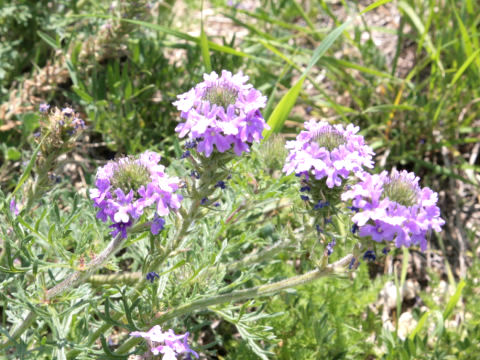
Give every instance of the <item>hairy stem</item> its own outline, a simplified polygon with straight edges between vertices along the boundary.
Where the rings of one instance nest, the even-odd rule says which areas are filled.
[[[195,219],[201,199],[206,196],[208,191],[212,191],[207,188],[195,198],[192,200],[188,212],[182,216],[182,224],[173,238],[163,255],[156,258],[150,266],[148,271],[152,271],[158,268],[177,248],[188,233],[189,228]],[[98,338],[109,330],[112,326],[110,323],[105,323],[89,336],[87,343],[87,347],[93,345]],[[133,303],[138,298],[148,284],[146,281],[140,281],[133,290],[133,294],[131,300]],[[80,352],[80,350],[73,349],[67,353],[67,359],[74,359]],[[111,318],[117,321],[121,319],[124,315],[122,312],[111,314]]]
[[[251,254],[240,260],[226,264],[222,264],[219,266],[211,267],[205,271],[213,271],[218,272],[224,270],[235,271],[249,265],[259,263],[271,258],[285,248],[289,246],[290,242],[288,241],[280,241],[262,251]],[[140,281],[144,281],[142,272],[127,272],[104,275],[91,275],[87,281],[93,285],[112,284],[132,284]]]
[[[239,301],[273,294],[286,289],[309,283],[322,277],[327,276],[335,272],[338,268],[342,268],[348,264],[354,256],[350,254],[332,264],[328,265],[322,269],[316,269],[304,274],[292,277],[273,283],[261,285],[253,288],[235,291],[225,294],[218,295],[203,299],[198,300],[191,303],[182,305],[165,312],[156,318],[151,325],[159,325],[176,317],[188,314],[200,309],[204,309],[210,306],[216,305],[228,302]],[[141,338],[131,338],[118,348],[117,354],[124,354],[141,341]]]

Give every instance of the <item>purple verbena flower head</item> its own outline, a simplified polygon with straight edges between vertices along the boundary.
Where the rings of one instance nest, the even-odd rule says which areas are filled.
[[[151,232],[155,235],[164,228],[165,221],[162,217],[168,215],[171,210],[179,209],[182,196],[175,193],[179,188],[179,179],[165,174],[163,166],[159,164],[160,155],[148,150],[137,157],[125,157],[108,163],[97,170],[95,188],[90,190],[90,198],[94,201],[94,206],[100,208],[96,217],[105,222],[109,220],[112,222],[113,236],[120,233],[123,238],[127,235],[126,229],[130,226],[143,214],[145,209],[153,207],[155,211],[154,219],[151,223]]]
[[[220,78],[216,72],[204,75],[204,81],[198,84],[188,92],[177,96],[178,100],[174,104],[181,113],[181,117],[186,121],[179,124],[175,130],[181,138],[187,136],[191,140],[196,140],[196,150],[209,158],[215,147],[221,154],[233,148],[235,154],[240,155],[244,152],[249,152],[249,145],[253,142],[259,142],[262,138],[263,129],[268,128],[260,111],[266,104],[266,97],[247,83],[248,77],[240,73],[234,75],[230,72],[223,70]]]
[[[344,184],[343,180],[348,178],[351,174],[363,171],[363,167],[372,168],[373,164],[372,157],[374,153],[372,149],[364,143],[364,137],[356,134],[360,129],[352,124],[349,124],[345,129],[341,124],[333,125],[323,121],[319,122],[312,120],[305,123],[306,131],[302,131],[295,140],[287,142],[286,147],[289,151],[283,171],[289,174],[293,173],[303,175],[307,178],[312,177],[317,180],[325,179],[328,188],[339,187]]]
[[[197,358],[198,358],[198,354],[188,346],[188,339],[189,333],[187,332],[182,335],[176,335],[171,328],[167,332],[163,332],[160,326],[156,325],[147,332],[136,331],[130,333],[131,336],[136,337],[143,337],[149,345],[151,353],[155,355],[163,354],[163,360],[176,360],[178,355],[182,355],[188,358],[191,354]]]
[[[390,174],[386,171],[373,175],[366,173],[361,174],[362,180],[341,195],[344,201],[351,200],[354,207],[360,209],[351,219],[358,227],[358,236],[363,237],[370,237],[376,242],[395,241],[395,246],[399,247],[404,246],[419,245],[423,252],[427,246],[426,236],[432,229],[439,233],[444,222],[440,217],[440,211],[436,204],[439,196],[427,187],[423,188],[419,187],[419,178],[405,170],[400,172],[393,170]]]

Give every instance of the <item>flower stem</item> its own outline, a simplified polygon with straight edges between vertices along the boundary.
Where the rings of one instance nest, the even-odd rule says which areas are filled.
[[[182,216],[182,224],[173,238],[163,255],[156,258],[147,271],[152,271],[158,268],[176,249],[181,243],[183,238],[188,234],[189,227],[195,219],[196,214],[200,205],[200,201],[204,194],[205,193],[199,194],[198,199],[192,199],[188,212]],[[110,323],[105,323],[89,336],[87,343],[88,347],[92,346],[99,337],[107,332],[112,326]],[[133,290],[133,294],[131,300],[133,303],[138,298],[148,284],[146,281],[140,281]],[[67,353],[67,359],[74,359],[80,352],[80,350],[74,349]],[[111,318],[117,321],[121,319],[124,315],[123,313],[119,312],[111,315]]]
[[[212,266],[206,270],[207,273],[212,271],[219,272],[226,270],[232,272],[240,269],[246,266],[267,260],[274,256],[285,248],[289,246],[290,242],[288,241],[280,241],[262,251],[251,254],[240,260],[218,266]],[[142,272],[136,271],[138,272],[127,272],[104,275],[101,274],[97,275],[91,275],[87,281],[93,285],[112,284],[133,284],[139,281],[144,281]]]
[[[151,325],[159,325],[176,317],[192,313],[197,310],[207,308],[211,306],[229,302],[237,301],[274,294],[285,289],[291,288],[311,282],[322,277],[327,276],[336,272],[338,268],[342,268],[350,262],[354,255],[350,254],[332,264],[328,265],[322,269],[316,269],[304,274],[288,278],[274,283],[261,285],[253,288],[235,291],[227,294],[218,295],[203,299],[198,300],[188,304],[181,305],[164,313],[157,317]],[[117,353],[123,355],[142,340],[139,338],[131,338],[118,348]]]

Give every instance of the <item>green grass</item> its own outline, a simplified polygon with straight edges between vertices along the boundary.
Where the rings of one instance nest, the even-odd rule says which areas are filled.
[[[378,170],[395,167],[415,171],[431,188],[456,196],[456,180],[478,193],[477,181],[471,174],[480,172],[479,160],[469,163],[472,148],[479,141],[480,119],[480,3],[472,0],[406,0],[385,4],[400,15],[399,25],[371,26],[371,14],[380,9],[367,9],[352,2],[263,0],[258,8],[228,7],[224,1],[211,1],[215,16],[231,21],[237,29],[247,31],[243,38],[227,30],[222,37],[208,28],[209,18],[199,19],[199,1],[187,1],[183,12],[172,11],[175,1],[164,2],[155,17],[127,18],[128,37],[122,35],[108,48],[111,53],[100,61],[79,55],[100,31],[100,27],[117,16],[108,10],[110,2],[60,2],[54,12],[47,7],[47,1],[26,1],[17,6],[0,0],[0,103],[7,103],[11,91],[54,58],[55,50],[65,55],[69,78],[42,94],[43,100],[59,106],[71,104],[88,119],[90,142],[106,143],[99,152],[83,151],[87,184],[93,177],[91,162],[122,154],[135,154],[153,148],[165,154],[165,163],[173,162],[181,154],[178,140],[173,135],[179,116],[172,104],[178,94],[190,89],[206,71],[242,70],[269,99],[264,114],[274,131],[291,137],[301,129],[304,121],[311,118],[356,124],[377,153]],[[258,354],[280,359],[474,359],[480,344],[480,318],[477,279],[480,274],[480,263],[472,255],[464,289],[449,303],[436,305],[430,292],[421,292],[428,311],[413,310],[414,317],[426,323],[415,330],[416,336],[401,341],[395,333],[383,329],[380,317],[371,309],[383,284],[394,275],[380,275],[372,281],[363,263],[353,279],[331,278],[273,297],[264,308],[271,318],[251,317],[236,323],[233,316],[261,305],[252,302],[248,308],[217,309],[217,314],[203,313],[183,319],[191,328],[205,330],[220,316],[221,325],[210,333],[204,352],[228,359],[256,359]],[[32,288],[40,298],[42,286],[56,276],[42,259],[60,253],[67,268],[90,250],[103,248],[103,231],[93,219],[62,231],[61,227],[71,220],[55,208],[35,215],[36,226],[26,231],[15,228],[26,244],[12,244],[12,251],[42,273]],[[13,191],[20,178],[20,170],[35,152],[31,139],[40,119],[34,112],[18,114],[11,120],[0,118],[0,126],[19,120],[15,127],[0,131],[0,183],[3,192]],[[260,247],[281,235],[283,222],[290,221],[293,228],[301,225],[283,212],[271,228],[259,220],[260,232],[240,225],[231,231],[228,256],[235,260],[254,247]],[[100,315],[92,310],[88,316],[81,315],[84,304],[77,304],[70,312],[42,314],[59,333],[54,336],[73,342],[87,333],[89,322],[100,324]],[[306,251],[292,254],[285,250],[275,263],[259,269],[243,269],[250,284],[261,278],[291,276],[295,270],[288,261],[300,260],[303,271],[313,265],[306,261]],[[376,43],[361,36],[375,33],[389,34],[396,45],[390,61]],[[146,239],[141,239],[131,256],[124,255],[123,264],[138,264],[145,254]],[[89,301],[90,308],[104,308],[109,289],[103,295],[95,294]],[[199,292],[198,283],[182,290],[167,288],[178,298]],[[38,355],[47,358],[56,346],[46,338]],[[469,255],[475,254],[478,243],[473,230],[469,228]],[[70,211],[73,218],[77,211],[87,213],[88,205],[83,199]],[[445,326],[456,314],[466,319],[456,328]],[[64,318],[72,322],[74,330],[67,334],[62,333]],[[236,179],[239,190],[251,189],[247,179]],[[272,194],[293,190],[269,183]],[[194,267],[212,260],[188,258]],[[256,236],[252,245],[242,234],[248,230]],[[271,178],[258,171],[259,182],[268,183]],[[44,251],[31,250],[34,239]],[[413,57],[410,65],[403,65],[407,53]],[[20,284],[15,289],[29,302]],[[447,248],[458,248],[457,242],[449,240]],[[123,305],[117,297],[114,302],[118,312]],[[244,338],[230,336],[240,329]],[[61,193],[49,200],[71,196]],[[252,210],[252,218],[264,216]],[[214,244],[220,254],[223,244]],[[106,319],[119,327],[127,325]],[[20,342],[16,350],[25,351]],[[243,165],[252,171],[258,167]],[[88,297],[87,289],[79,290]],[[10,300],[2,295],[5,305]],[[173,52],[181,54],[173,60]]]

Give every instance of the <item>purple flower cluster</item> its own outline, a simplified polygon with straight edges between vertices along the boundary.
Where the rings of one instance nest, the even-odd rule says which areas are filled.
[[[144,213],[144,209],[152,206],[156,208],[154,218],[151,224],[151,232],[156,235],[163,228],[165,221],[161,217],[169,214],[170,210],[179,208],[182,196],[174,193],[179,189],[179,179],[165,174],[163,166],[159,164],[160,155],[149,150],[136,157],[126,157],[108,163],[97,170],[95,188],[90,190],[90,197],[94,202],[94,206],[100,208],[96,217],[105,222],[109,220],[114,223],[109,227],[114,229],[111,234],[115,237],[119,232],[124,239],[127,235],[127,228]]]
[[[296,140],[287,142],[286,146],[290,151],[283,169],[287,174],[294,173],[305,176],[307,179],[311,176],[318,180],[322,179],[326,177],[326,185],[330,188],[342,185],[343,179],[345,179],[352,173],[363,171],[363,167],[372,168],[373,164],[372,157],[374,153],[368,145],[364,145],[364,137],[356,134],[360,129],[351,124],[344,129],[342,125],[331,125],[326,122],[318,122],[312,120],[305,123],[306,131],[302,131],[297,137]]]
[[[196,141],[196,150],[209,158],[215,148],[222,153],[232,148],[238,156],[249,151],[249,143],[258,142],[262,139],[262,132],[267,126],[260,111],[266,104],[266,97],[247,83],[248,77],[240,73],[234,75],[230,72],[224,70],[220,77],[214,72],[204,75],[204,80],[186,93],[178,95],[178,99],[174,104],[181,113],[181,117],[187,121],[178,125],[175,130],[182,139],[188,134],[189,139]]]
[[[361,181],[342,194],[342,200],[346,201],[352,199],[352,205],[360,210],[352,217],[352,221],[358,226],[358,234],[362,237],[370,236],[373,240],[378,242],[395,240],[395,245],[399,247],[404,246],[419,245],[423,252],[427,246],[426,234],[432,229],[439,233],[444,222],[440,217],[440,211],[436,204],[439,196],[429,188],[420,188],[419,179],[414,173],[393,170],[389,175],[386,170],[379,174],[372,175],[367,173],[361,175]]]
[[[186,355],[188,358],[192,353],[198,359],[198,354],[190,348],[187,342],[189,333],[188,332],[182,335],[176,335],[172,329],[170,329],[166,332],[162,332],[161,326],[156,325],[147,332],[143,332],[137,331],[130,333],[131,336],[136,337],[142,337],[147,340],[153,355],[163,354],[162,360],[176,360],[178,355]]]

